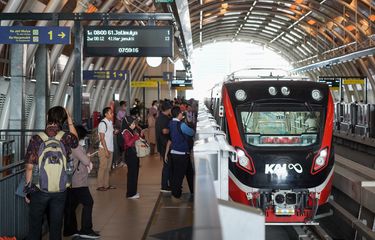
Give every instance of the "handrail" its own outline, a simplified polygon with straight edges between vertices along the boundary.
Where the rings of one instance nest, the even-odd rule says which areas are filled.
[[[194,159],[195,167],[195,188],[194,209],[195,207],[194,216],[194,225],[193,238],[194,240],[205,239],[215,239],[220,240],[222,239],[221,226],[220,222],[218,200],[217,200],[214,188],[212,172],[207,157],[197,158]]]

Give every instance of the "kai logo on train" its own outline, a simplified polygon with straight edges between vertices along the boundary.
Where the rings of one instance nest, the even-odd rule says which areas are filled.
[[[266,164],[265,167],[265,174],[274,174],[282,176],[283,175],[287,175],[288,170],[293,170],[297,173],[300,174],[304,171],[303,170],[302,166],[298,163],[294,164]]]

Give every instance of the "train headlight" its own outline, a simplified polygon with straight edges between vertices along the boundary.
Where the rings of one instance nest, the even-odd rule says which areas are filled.
[[[323,96],[320,90],[316,89],[314,89],[311,94],[313,99],[317,101],[318,101],[322,100]]]
[[[238,148],[236,148],[237,156],[238,160],[236,164],[238,167],[247,172],[251,174],[251,175],[255,174],[255,169],[252,160],[242,149]]]
[[[278,204],[283,204],[285,201],[285,196],[282,194],[277,194],[275,197],[275,202]]]
[[[235,93],[235,96],[237,100],[242,101],[244,101],[247,97],[246,92],[244,90],[240,89],[239,91],[238,89]]]
[[[328,163],[328,148],[323,148],[315,158],[313,164],[312,174],[314,174],[316,173],[325,167]]]
[[[268,91],[270,95],[275,96],[277,93],[277,91],[275,87],[272,86],[268,88]]]
[[[284,86],[284,87],[281,88],[281,92],[284,96],[288,96],[290,93],[290,89],[289,88]]]

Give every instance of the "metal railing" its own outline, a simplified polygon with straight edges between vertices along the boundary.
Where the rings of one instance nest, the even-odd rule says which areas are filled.
[[[195,183],[194,212],[193,240],[208,239],[254,239],[265,239],[265,232],[264,217],[261,210],[229,201],[228,183],[229,179],[229,161],[233,162],[237,161],[235,149],[226,141],[225,134],[219,130],[216,121],[212,120],[212,115],[208,113],[204,105],[201,105],[198,115],[196,138],[194,149]],[[245,232],[251,232],[252,234],[246,236],[242,234]]]
[[[18,239],[22,239],[27,236],[28,228],[28,207],[25,202],[24,198],[20,197],[15,194],[17,188],[24,176],[24,158],[29,140],[31,136],[44,130],[0,130],[0,141],[7,141],[12,143],[11,152],[12,152],[10,162],[8,158],[7,164],[0,163],[0,237],[6,236],[11,237],[15,237]],[[0,153],[2,159],[4,151]]]

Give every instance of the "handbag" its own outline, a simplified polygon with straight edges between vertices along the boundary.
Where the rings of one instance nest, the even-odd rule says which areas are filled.
[[[142,139],[140,139],[135,142],[135,146],[137,155],[137,157],[145,157],[149,155],[150,153],[150,147],[146,140]]]

